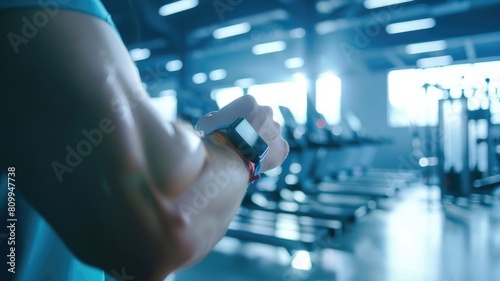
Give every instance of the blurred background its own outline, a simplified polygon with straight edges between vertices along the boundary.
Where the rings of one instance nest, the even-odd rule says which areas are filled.
[[[496,0],[172,0],[113,1],[103,0],[139,70],[152,102],[166,120],[183,119],[193,124],[205,113],[216,110],[243,95],[253,95],[259,104],[271,106],[291,148],[290,155],[282,166],[266,173],[260,181],[251,185],[239,211],[225,237],[207,257],[198,264],[171,275],[167,280],[274,281],[371,281],[425,281],[500,280],[500,174],[500,1]],[[21,280],[135,280],[122,269],[108,275],[84,265],[72,257],[44,221],[25,211],[34,222],[26,229],[36,234],[25,239],[35,253],[23,261],[24,267],[36,269],[17,276]]]

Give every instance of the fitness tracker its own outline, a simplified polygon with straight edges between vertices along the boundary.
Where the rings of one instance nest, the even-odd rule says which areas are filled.
[[[210,133],[218,136],[238,151],[240,155],[247,160],[251,170],[250,183],[259,178],[260,171],[262,162],[267,154],[269,150],[267,143],[260,137],[258,133],[245,118],[237,118],[233,123],[219,128]]]

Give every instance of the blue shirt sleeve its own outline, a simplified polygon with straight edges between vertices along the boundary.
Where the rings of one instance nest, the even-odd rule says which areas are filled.
[[[0,10],[18,8],[40,8],[50,16],[56,16],[59,10],[70,10],[92,15],[101,19],[107,22],[118,31],[112,20],[110,15],[100,0],[14,0],[0,0]]]

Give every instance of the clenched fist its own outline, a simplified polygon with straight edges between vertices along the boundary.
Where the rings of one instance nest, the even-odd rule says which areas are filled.
[[[288,155],[289,149],[288,143],[282,138],[281,127],[278,123],[273,120],[273,112],[271,108],[267,106],[262,106],[258,104],[253,96],[247,95],[239,98],[229,104],[216,112],[212,112],[200,118],[195,128],[205,133],[213,131],[221,126],[229,124],[239,117],[245,118],[259,134],[269,147],[269,151],[262,165],[261,172],[264,172],[280,165]]]

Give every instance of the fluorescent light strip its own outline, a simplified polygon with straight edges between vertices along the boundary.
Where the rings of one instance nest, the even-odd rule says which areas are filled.
[[[217,29],[213,32],[213,37],[216,39],[222,39],[234,36],[243,34],[249,32],[251,29],[251,25],[247,22],[229,26]]]
[[[190,9],[194,8],[199,5],[199,1],[197,0],[181,0],[162,6],[159,10],[159,14],[162,16],[166,16],[181,12]]]
[[[435,20],[432,18],[424,18],[426,19],[421,19],[417,20],[402,22],[390,24],[386,26],[386,32],[390,34],[394,34],[413,31],[432,28],[436,25]]]
[[[365,0],[364,3],[365,8],[368,9],[373,9],[388,6],[395,5],[399,4],[414,1],[412,0]]]
[[[291,58],[286,60],[285,62],[285,66],[290,69],[293,69],[302,67],[304,65],[304,61],[301,57],[297,57],[295,58]]]
[[[133,61],[137,61],[144,60],[149,58],[151,54],[151,52],[149,49],[145,48],[136,48],[129,51],[130,57],[131,57]]]
[[[340,19],[336,20],[327,20],[317,23],[315,27],[316,32],[320,35],[322,35],[334,32],[345,29],[349,29],[352,28],[352,24],[349,20],[345,19]]]
[[[325,20],[327,21],[320,22],[316,24],[315,28],[316,32],[320,35],[322,35],[336,31],[338,28],[337,23],[332,20]]]
[[[160,97],[171,96],[175,97],[176,95],[177,97],[177,93],[176,90],[172,89],[168,89],[168,90],[161,91],[159,94]]]
[[[303,28],[296,28],[290,31],[291,38],[292,37],[293,38],[303,38],[305,36],[306,32]]]
[[[454,62],[453,61],[453,57],[448,55],[446,56],[433,57],[420,59],[417,62],[417,66],[420,68],[425,68],[449,65]]]
[[[256,82],[254,78],[243,78],[235,81],[234,85],[238,87],[245,88],[249,88],[251,86],[256,84]]]
[[[430,52],[445,50],[447,47],[447,42],[443,40],[439,40],[437,41],[426,42],[422,43],[410,44],[405,47],[405,50],[407,54],[416,54]]]
[[[253,46],[252,50],[253,54],[257,55],[261,55],[270,53],[279,52],[285,50],[287,46],[285,42],[283,41],[276,41],[274,42],[260,44]]]
[[[180,60],[173,60],[168,62],[167,62],[165,66],[166,70],[170,72],[174,72],[179,70],[182,69],[183,65],[182,61]]]
[[[223,69],[218,69],[210,72],[209,75],[210,80],[215,81],[221,80],[227,77],[227,71]]]
[[[193,75],[192,80],[195,84],[201,84],[206,82],[207,80],[207,75],[204,73],[197,73]]]
[[[340,5],[344,3],[341,3],[339,4],[340,1],[338,1],[338,2],[334,0],[335,1],[323,0],[325,1],[320,1],[316,3],[316,9],[319,13],[326,14],[331,13],[333,9],[337,8]]]

